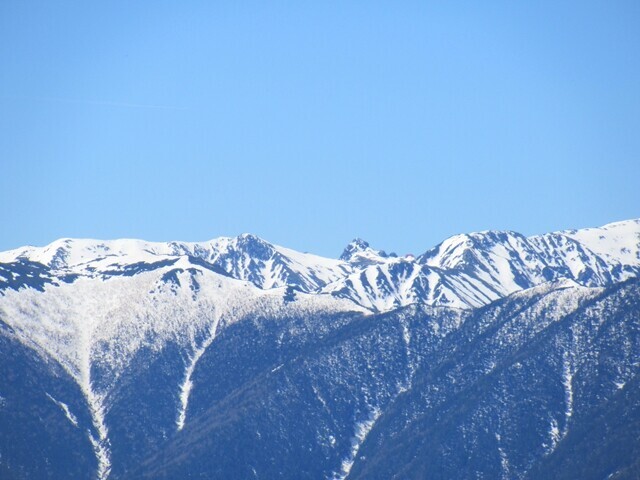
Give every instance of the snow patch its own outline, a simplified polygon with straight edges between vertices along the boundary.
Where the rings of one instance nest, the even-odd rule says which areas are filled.
[[[189,398],[193,385],[192,376],[196,365],[199,360],[215,338],[220,318],[216,318],[212,324],[210,329],[209,334],[202,344],[197,348],[194,343],[192,346],[193,353],[190,357],[185,373],[184,380],[180,388],[180,407],[176,424],[178,432],[183,429],[185,424]]]
[[[96,394],[90,386],[83,388],[87,399],[94,427],[98,435],[97,438],[89,431],[89,437],[91,442],[98,462],[97,477],[98,480],[107,480],[111,469],[110,448],[110,442],[108,436],[108,430],[105,421],[105,417],[104,398]]]
[[[543,446],[545,449],[545,455],[551,454],[556,448],[562,437],[557,421],[554,417],[550,422],[549,429],[550,444],[545,443]]]
[[[568,431],[569,426],[569,422],[573,414],[574,393],[572,384],[574,372],[573,372],[571,359],[568,353],[563,354],[563,364],[562,381],[565,393],[565,422],[562,431],[561,438],[565,437]]]
[[[508,457],[504,449],[501,444],[501,435],[496,432],[495,436],[498,446],[498,452],[501,464],[502,472],[502,477],[504,480],[508,480],[511,478],[510,471],[510,466]]]
[[[78,429],[78,423],[77,418],[70,410],[67,404],[63,402],[57,400],[48,393],[46,393],[47,397],[53,402],[61,408],[65,414],[66,418]]]
[[[356,424],[354,437],[352,438],[350,451],[347,457],[343,459],[340,472],[334,474],[331,480],[346,480],[348,477],[357,457],[358,451],[375,424],[381,414],[381,410],[377,407],[373,407],[370,412],[368,418]]]

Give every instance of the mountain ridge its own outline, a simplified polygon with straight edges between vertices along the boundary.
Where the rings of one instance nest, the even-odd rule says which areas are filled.
[[[400,257],[373,249],[366,241],[357,238],[350,243],[338,259],[327,258],[272,244],[252,234],[243,234],[236,237],[221,237],[205,242],[150,242],[128,239],[108,241],[81,239],[59,239],[44,247],[24,247],[0,253],[0,264],[25,261],[46,266],[59,276],[63,271],[72,282],[74,276],[111,275],[126,273],[185,256],[206,262],[210,267],[237,280],[247,281],[263,290],[292,286],[308,293],[333,295],[348,299],[371,311],[384,311],[417,302],[461,308],[475,308],[519,290],[562,278],[569,278],[587,286],[601,286],[638,276],[640,272],[640,218],[608,224],[602,227],[562,231],[528,237],[509,231],[486,231],[455,235],[417,256]]]

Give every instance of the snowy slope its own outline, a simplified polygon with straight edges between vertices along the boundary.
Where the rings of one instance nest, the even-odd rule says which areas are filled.
[[[491,284],[498,286],[503,294],[510,293],[547,280],[542,275],[543,264],[525,237],[515,232],[499,232],[490,231],[461,235],[457,235],[446,240],[435,248],[426,252],[418,258],[419,263],[426,265],[451,270],[463,271],[476,278],[482,279]]]
[[[611,223],[599,228],[589,228],[578,230],[569,230],[560,233],[565,235],[575,240],[599,256],[609,264],[616,263],[621,265],[640,266],[640,219],[634,219],[625,221]]]
[[[426,266],[405,258],[397,258],[381,264],[367,266],[342,280],[326,286],[322,291],[339,297],[351,299],[358,304],[375,311],[388,311],[403,306],[419,303],[434,306],[447,306],[457,308],[472,308],[488,304],[502,295],[481,279],[473,278],[463,272],[448,271],[435,267]]]
[[[56,273],[71,271],[81,274],[71,282],[49,282],[40,290],[32,288],[3,288],[0,297],[0,319],[10,326],[15,337],[38,352],[45,358],[55,360],[72,376],[81,388],[91,409],[94,426],[100,438],[92,438],[99,465],[99,478],[107,478],[110,466],[109,435],[104,419],[108,413],[109,397],[120,377],[141,349],[160,351],[170,342],[177,345],[185,354],[184,380],[179,387],[181,404],[176,414],[176,426],[181,429],[184,424],[192,382],[190,377],[199,358],[221,329],[252,314],[279,316],[287,312],[360,311],[359,307],[351,302],[326,295],[291,294],[285,287],[263,290],[248,282],[234,279],[213,270],[193,256],[170,257],[164,248],[137,241],[118,241],[108,245],[87,241],[78,242],[65,240],[48,248],[30,251],[32,257],[58,269],[48,274],[55,279]]]

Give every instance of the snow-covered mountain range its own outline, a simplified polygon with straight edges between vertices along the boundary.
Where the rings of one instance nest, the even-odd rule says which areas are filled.
[[[173,271],[178,266],[200,272],[204,270],[250,283],[264,291],[286,287],[314,295],[331,295],[349,300],[370,311],[387,311],[414,303],[461,308],[476,308],[515,292],[551,281],[570,279],[586,287],[604,286],[638,276],[640,272],[640,220],[636,219],[583,230],[570,230],[529,237],[511,231],[487,231],[453,236],[417,257],[401,257],[371,248],[367,242],[357,238],[347,246],[338,260],[282,248],[248,233],[232,238],[224,237],[201,243],[177,242],[157,243],[134,240],[109,241],[62,239],[44,247],[25,247],[0,253],[0,264],[39,264],[33,272],[6,271],[4,288],[31,282],[51,283],[55,280],[72,281],[78,278],[98,278],[105,280],[119,276],[131,276],[144,271],[163,269]]]
[[[303,345],[318,345],[335,335],[356,335],[363,319],[399,318],[403,354],[411,361],[390,376],[399,376],[389,384],[374,383],[353,394],[365,403],[341,406],[341,418],[358,417],[356,431],[341,439],[327,432],[320,443],[344,460],[322,475],[345,479],[358,459],[358,451],[381,414],[412,386],[423,359],[433,354],[432,347],[473,320],[476,328],[506,319],[510,312],[498,303],[508,301],[519,308],[535,302],[533,318],[563,319],[616,286],[640,277],[640,218],[588,229],[563,231],[529,237],[506,231],[488,231],[454,236],[416,257],[387,254],[356,238],[336,260],[281,247],[249,234],[203,242],[147,242],[139,240],[111,240],[61,239],[45,247],[24,247],[0,253],[0,331],[6,355],[19,350],[26,360],[7,359],[5,377],[16,383],[12,365],[35,365],[33,371],[48,378],[69,378],[66,392],[41,391],[42,403],[62,414],[73,429],[85,432],[94,456],[95,478],[134,478],[143,460],[160,465],[164,460],[150,457],[164,448],[180,450],[179,442],[194,433],[190,419],[206,413],[217,401],[231,401],[207,390],[212,378],[212,358],[229,341],[227,356],[220,360],[231,371],[230,359],[243,358],[248,372],[253,364],[257,375],[275,375],[283,366],[309,356]],[[140,394],[137,383],[147,378],[146,370],[164,363],[162,390],[150,380],[155,397],[163,399],[162,418],[148,418],[133,431],[119,416],[139,412]],[[0,476],[28,478],[29,472],[10,445],[0,443]],[[247,328],[260,330],[258,343],[272,339],[271,347],[261,346],[264,362],[242,355],[251,335],[235,337],[233,332]],[[0,387],[0,432],[6,437],[13,420],[2,421],[11,383]],[[566,436],[566,416],[556,421],[554,447]],[[631,382],[637,363],[615,377],[621,382]],[[406,318],[430,318],[425,327],[433,333],[420,333],[419,321]],[[430,338],[419,348],[411,343],[422,334]],[[263,381],[261,376],[246,378],[249,386]],[[220,387],[234,381],[219,374]],[[350,424],[330,427],[336,432],[351,428]],[[42,478],[56,476],[43,465]],[[630,358],[639,353],[633,345],[627,348]],[[139,435],[145,449],[130,442]],[[514,479],[534,467],[521,467]],[[210,478],[229,478],[229,470]],[[460,342],[475,342],[475,332]],[[574,363],[562,375],[574,375]],[[331,402],[316,391],[321,403]],[[197,393],[212,396],[206,403]],[[527,329],[537,329],[528,319]],[[347,355],[360,355],[356,349]]]

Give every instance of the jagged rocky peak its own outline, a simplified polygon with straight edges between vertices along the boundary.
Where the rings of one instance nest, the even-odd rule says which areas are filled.
[[[356,254],[364,251],[371,248],[368,242],[362,239],[357,237],[350,242],[345,248],[340,256],[340,260],[348,261]]]
[[[237,249],[256,259],[265,261],[272,257],[275,251],[274,246],[254,234],[244,233],[236,237],[234,242]]]
[[[382,263],[390,257],[396,257],[395,253],[388,254],[382,250],[376,250],[372,248],[368,242],[360,238],[354,238],[345,248],[339,259],[343,261],[358,265]]]

